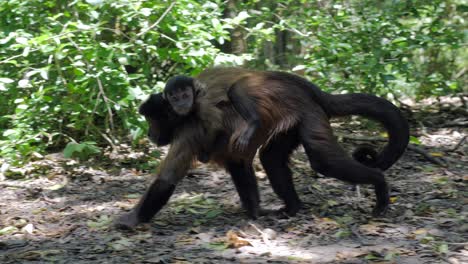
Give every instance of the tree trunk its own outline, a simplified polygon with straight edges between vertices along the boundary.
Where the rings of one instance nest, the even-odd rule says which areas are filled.
[[[247,49],[246,44],[244,37],[244,33],[241,27],[236,27],[230,31],[231,40],[223,45],[221,49],[224,53],[228,53],[238,55],[245,53]],[[228,0],[226,3],[226,8],[224,11],[223,17],[228,18],[233,18],[237,16],[237,8],[236,8],[238,0]]]

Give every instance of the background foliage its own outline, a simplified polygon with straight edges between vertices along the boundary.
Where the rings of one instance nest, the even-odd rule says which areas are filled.
[[[137,139],[143,135],[144,123],[136,110],[139,104],[148,94],[160,88],[168,77],[177,73],[194,74],[211,65],[227,64],[262,69],[280,69],[304,74],[326,90],[338,92],[369,92],[398,100],[403,96],[418,98],[458,93],[463,91],[467,61],[465,16],[468,6],[459,0],[414,1],[317,1],[295,0],[265,1],[203,1],[189,0],[167,1],[123,1],[89,0],[85,1],[27,0],[10,0],[0,2],[0,138],[0,154],[5,164],[15,164],[51,151],[61,150],[68,144],[67,153],[99,153],[99,147]]]

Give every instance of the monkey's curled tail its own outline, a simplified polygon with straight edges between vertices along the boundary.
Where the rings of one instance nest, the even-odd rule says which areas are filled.
[[[388,143],[379,154],[372,147],[366,146],[359,147],[353,154],[353,158],[367,166],[379,168],[385,170],[392,166],[400,157],[404,152],[409,142],[409,127],[407,122],[397,107],[390,102],[382,98],[368,94],[357,93],[355,94],[333,95],[329,94],[323,95],[326,100],[323,105],[330,116],[360,115],[372,119],[381,123],[387,131],[389,138]]]

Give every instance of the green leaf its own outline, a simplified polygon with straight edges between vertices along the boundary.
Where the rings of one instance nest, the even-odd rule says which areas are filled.
[[[75,151],[79,151],[82,147],[78,144],[73,142],[71,142],[67,144],[63,152],[65,158],[71,158],[73,154]]]
[[[207,244],[206,243],[206,248],[213,250],[221,251],[226,249],[229,246],[226,243],[222,242],[212,242]]]
[[[410,137],[410,143],[412,143],[416,145],[420,145],[421,143],[421,142],[417,137],[411,136]]]
[[[0,236],[3,235],[9,234],[14,232],[18,231],[18,228],[17,228],[13,226],[9,226],[5,227],[1,229],[0,230]]]
[[[43,68],[39,70],[40,75],[44,80],[48,80],[49,79],[48,74],[48,69],[44,68]]]
[[[223,214],[223,211],[218,209],[212,209],[214,210],[209,210],[205,215],[205,217],[211,219],[211,218],[215,218],[220,215]]]

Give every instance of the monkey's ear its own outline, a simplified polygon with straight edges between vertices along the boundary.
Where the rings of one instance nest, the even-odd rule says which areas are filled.
[[[196,79],[194,79],[193,82],[194,91],[195,95],[200,96],[202,96],[206,94],[206,90],[207,86],[203,83]]]

